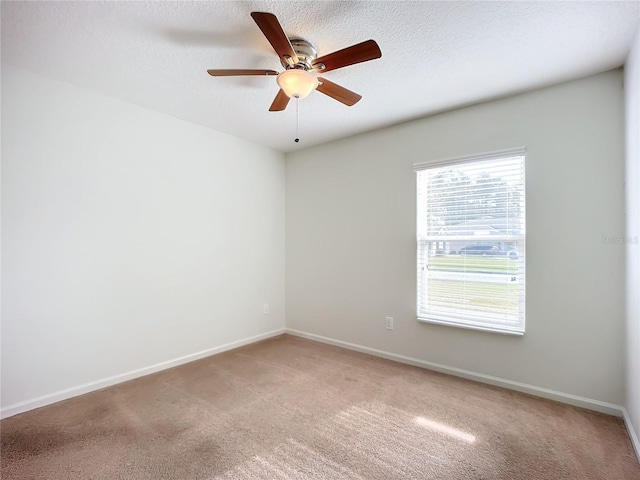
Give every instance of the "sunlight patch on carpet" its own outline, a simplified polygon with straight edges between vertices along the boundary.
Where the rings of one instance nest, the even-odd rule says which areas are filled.
[[[387,472],[388,478],[438,478],[447,474],[450,469],[452,458],[462,454],[467,447],[460,443],[458,439],[418,425],[414,421],[416,415],[378,402],[373,402],[352,406],[339,412],[327,422],[318,426],[318,432],[325,440],[343,452],[345,462],[353,466],[363,462],[374,466],[377,470]]]
[[[470,434],[438,422],[422,417],[415,417],[414,422],[418,425],[459,439],[465,441],[469,443],[475,443],[476,439],[474,435]]]

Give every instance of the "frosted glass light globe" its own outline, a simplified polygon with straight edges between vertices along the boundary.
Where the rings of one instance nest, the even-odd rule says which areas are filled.
[[[307,97],[318,85],[318,81],[316,77],[304,70],[298,69],[290,69],[280,73],[277,77],[277,82],[280,87],[288,97],[302,99]]]

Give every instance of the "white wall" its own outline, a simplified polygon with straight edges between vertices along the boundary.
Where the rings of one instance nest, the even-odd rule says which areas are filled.
[[[617,404],[626,404],[638,430],[638,302],[637,247],[628,244],[628,275],[636,275],[628,285],[627,397],[624,401],[624,246],[601,239],[624,237],[622,72],[614,71],[550,88],[411,122],[288,155],[286,174],[287,213],[287,327],[446,365]],[[3,65],[2,78],[2,411],[82,385],[284,328],[285,174],[283,155],[232,137]],[[527,147],[528,257],[527,334],[518,338],[418,323],[415,319],[415,180],[412,163],[523,145]],[[637,233],[638,205],[638,40],[627,67],[627,138],[637,154],[627,154],[627,235]],[[396,318],[395,331],[384,330],[384,315]],[[262,303],[270,303],[271,315],[262,315]]]
[[[5,413],[35,406],[33,398],[56,399],[60,393],[82,385],[284,328],[285,164],[283,154],[205,128],[2,65],[2,406]],[[272,313],[263,316],[262,305],[269,302]]]
[[[603,238],[624,236],[624,143],[622,73],[618,70],[521,95],[445,113],[287,155],[287,328],[440,364],[619,405],[624,404],[624,246],[604,243]],[[527,332],[522,338],[420,323],[416,320],[415,181],[412,163],[503,149],[520,146],[527,147]],[[395,331],[385,331],[384,316],[395,316]]]
[[[627,371],[626,375],[627,387],[626,405],[636,435],[640,435],[640,242],[640,193],[640,30],[625,66],[626,134],[626,223],[627,283],[626,287],[627,297],[626,301],[627,329]],[[636,449],[640,447],[636,438]],[[636,451],[640,458],[640,450]]]

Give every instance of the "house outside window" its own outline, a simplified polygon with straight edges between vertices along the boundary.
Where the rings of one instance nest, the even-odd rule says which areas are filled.
[[[413,166],[417,176],[417,316],[420,321],[509,334],[523,334],[525,330],[525,247],[526,242],[525,193],[525,149],[509,150],[448,160],[420,163]]]

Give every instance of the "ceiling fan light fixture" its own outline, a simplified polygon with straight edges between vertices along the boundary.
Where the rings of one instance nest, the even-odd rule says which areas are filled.
[[[382,53],[375,40],[368,40],[319,57],[313,44],[302,38],[294,37],[289,39],[276,16],[272,13],[253,11],[251,16],[278,56],[285,71],[279,74],[276,70],[253,69],[208,69],[207,73],[213,77],[242,76],[248,75],[277,76],[277,83],[280,88],[268,111],[275,112],[285,110],[291,98],[306,98],[314,89],[327,96],[348,106],[356,104],[362,97],[358,94],[347,89],[324,78],[316,77],[315,74],[323,74],[330,71],[382,57]]]
[[[306,71],[301,69],[289,69],[280,73],[276,79],[278,84],[288,97],[295,98],[304,99],[318,86],[318,82],[317,78]]]

